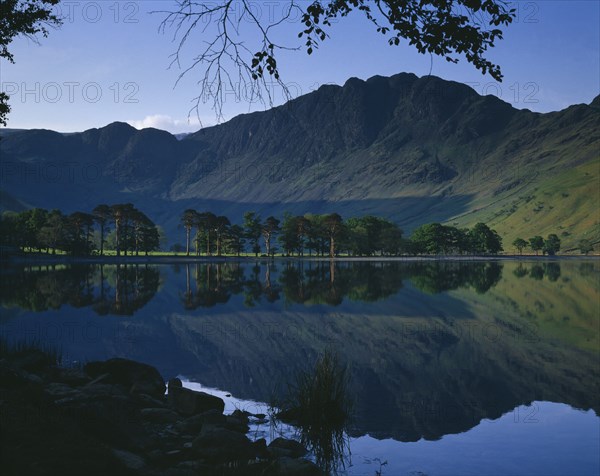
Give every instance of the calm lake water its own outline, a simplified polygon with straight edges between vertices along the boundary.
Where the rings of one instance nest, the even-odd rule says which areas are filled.
[[[39,266],[4,268],[1,273],[0,302],[0,335],[9,340],[38,341],[61,349],[66,364],[120,356],[145,362],[157,367],[166,379],[180,375],[191,388],[210,388],[226,397],[228,408],[241,407],[256,413],[283,391],[296,374],[310,366],[326,350],[334,350],[349,369],[354,413],[347,432],[349,444],[338,460],[338,474],[382,475],[595,475],[600,473],[600,264],[598,260],[558,260],[467,262],[358,262],[280,261],[232,262],[167,265],[121,265]],[[262,424],[251,429],[254,436],[271,438],[280,432],[290,436],[297,431],[291,426]]]

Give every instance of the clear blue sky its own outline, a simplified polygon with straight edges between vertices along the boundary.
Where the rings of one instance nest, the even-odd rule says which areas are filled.
[[[77,1],[63,1],[62,12],[69,17],[60,29],[55,30],[38,45],[25,38],[18,38],[10,45],[17,64],[0,63],[1,89],[12,94],[8,128],[45,128],[68,132],[103,126],[114,121],[126,121],[138,127],[154,126],[174,132],[195,131],[199,127],[194,115],[188,123],[188,113],[199,91],[196,85],[201,70],[194,71],[175,87],[175,83],[181,70],[169,67],[171,54],[177,49],[170,32],[160,34],[157,27],[165,15],[148,13],[154,10],[168,9],[174,1]],[[542,112],[559,110],[576,103],[589,103],[600,91],[600,1],[559,0],[555,1],[516,2],[519,14],[518,21],[506,29],[505,38],[489,54],[489,58],[502,66],[505,78],[501,86],[488,76],[483,76],[463,60],[457,66],[438,58],[420,55],[408,46],[390,47],[362,16],[356,13],[336,24],[330,31],[331,36],[311,57],[302,51],[281,55],[283,80],[292,84],[293,94],[306,93],[325,83],[343,84],[350,77],[368,78],[374,75],[390,75],[401,72],[412,72],[420,76],[431,73],[446,79],[469,83],[480,93],[496,94],[517,107]],[[231,97],[226,101],[224,112],[227,119],[250,110],[265,109],[262,105],[237,102]],[[291,45],[297,45],[298,23],[284,23],[279,36]],[[267,15],[270,9],[276,15],[288,2],[268,2],[270,7],[259,0],[260,13]],[[200,116],[205,126],[216,121],[210,103],[202,104]],[[188,59],[202,39],[198,33],[185,50]],[[279,89],[275,89],[275,103],[281,103],[285,98]]]

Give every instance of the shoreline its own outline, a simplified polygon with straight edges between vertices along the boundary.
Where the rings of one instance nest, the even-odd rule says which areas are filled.
[[[159,256],[103,256],[83,257],[43,255],[36,254],[29,256],[18,256],[4,257],[0,261],[3,265],[29,265],[78,264],[182,264],[207,263],[284,261],[335,262],[467,262],[500,261],[573,261],[581,260],[591,261],[600,259],[600,255],[557,255],[553,256],[519,255],[475,255],[471,256],[457,255],[430,256],[364,257],[318,257],[278,256],[271,258],[264,256],[255,257],[251,256]]]
[[[30,474],[160,476],[194,476],[200,474],[227,476],[251,476],[257,474],[268,476],[316,476],[324,474],[311,460],[308,449],[297,441],[278,436],[267,444],[266,438],[253,438],[252,426],[270,423],[274,415],[256,414],[238,409],[225,413],[225,402],[219,396],[183,387],[179,378],[164,379],[156,368],[141,362],[120,358],[89,362],[77,367],[63,367],[59,355],[36,347],[11,348],[0,342],[0,381],[2,420],[0,439],[3,444],[3,468],[7,475]]]

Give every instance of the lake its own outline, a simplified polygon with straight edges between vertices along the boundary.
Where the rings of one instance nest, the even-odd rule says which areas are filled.
[[[226,399],[228,407],[268,410],[267,404],[283,394],[299,371],[309,369],[324,351],[333,351],[348,371],[353,415],[347,426],[345,444],[332,465],[339,475],[599,475],[600,421],[600,261],[593,259],[525,259],[484,261],[348,261],[250,260],[169,264],[73,265],[14,266],[2,268],[0,335],[10,341],[35,341],[61,350],[66,365],[120,356],[154,365],[166,380],[179,375],[191,388],[209,388]],[[257,437],[298,432],[293,426],[264,424],[251,430]]]

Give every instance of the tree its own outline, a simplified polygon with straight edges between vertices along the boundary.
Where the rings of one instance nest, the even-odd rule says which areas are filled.
[[[477,223],[469,233],[471,251],[475,253],[487,253],[496,254],[502,250],[502,242],[501,238],[496,231],[491,229],[485,223]]]
[[[24,233],[25,244],[31,248],[36,248],[40,251],[41,246],[38,239],[38,234],[40,230],[46,222],[48,214],[47,210],[39,208],[23,211],[24,227],[23,229]]]
[[[312,253],[312,250],[315,250],[316,254],[323,254],[325,250],[327,241],[324,222],[325,215],[318,215],[306,214],[305,217],[308,221],[309,225],[306,232],[306,245],[309,251],[309,257]]]
[[[299,249],[298,249],[300,256],[304,256],[304,247],[306,238],[310,232],[311,223],[306,217],[302,216],[298,216],[296,219],[297,232]]]
[[[133,212],[134,208],[130,202],[125,204],[116,204],[111,206],[112,217],[115,228],[115,241],[116,255],[120,257],[121,248],[124,241],[126,241],[126,235],[130,217]],[[126,246],[124,249],[126,255]]]
[[[455,253],[462,254],[466,252],[470,251],[471,247],[470,240],[470,234],[468,228],[460,229],[451,226],[447,226],[445,232],[445,238],[447,250]]]
[[[198,214],[197,221],[196,253],[199,254],[199,248],[200,236],[204,231],[206,242],[206,255],[209,256],[211,255],[211,237],[215,227],[217,219],[217,216],[211,212],[203,212]]]
[[[380,250],[382,254],[394,255],[395,256],[401,253],[403,244],[402,237],[403,232],[397,225],[389,222],[388,221],[381,231],[380,242],[381,247]]]
[[[0,214],[0,243],[3,245],[16,246],[20,246],[20,243],[18,231],[19,214],[11,211],[6,211]]]
[[[76,255],[89,254],[92,248],[90,241],[91,235],[91,229],[94,223],[94,219],[91,214],[80,212],[75,212],[67,217],[67,247],[66,251]]]
[[[348,219],[346,223],[347,233],[345,246],[353,255],[370,256],[377,253],[384,254],[398,254],[401,247],[401,242],[402,232],[397,225],[383,218],[368,215],[361,217]]]
[[[224,98],[223,89],[227,86],[239,98],[250,91],[251,100],[259,99],[272,105],[272,80],[287,90],[281,78],[277,58],[280,51],[301,49],[301,45],[277,43],[282,39],[280,26],[296,20],[299,24],[299,37],[310,56],[328,36],[333,24],[346,18],[353,10],[364,15],[374,28],[386,38],[389,45],[410,44],[420,53],[440,56],[450,62],[457,63],[460,55],[484,74],[488,73],[498,81],[502,80],[501,68],[485,58],[488,48],[495,46],[495,41],[503,37],[501,27],[508,26],[516,16],[515,9],[509,9],[508,4],[501,0],[446,0],[442,1],[404,0],[313,0],[304,4],[296,0],[291,0],[279,15],[256,13],[256,3],[249,0],[219,0],[212,2],[193,0],[180,0],[174,10],[163,12],[166,16],[161,24],[162,31],[172,27],[179,41],[172,64],[181,64],[184,47],[196,28],[208,37],[203,39],[204,47],[194,54],[194,62],[182,72],[178,80],[197,66],[205,69],[198,83],[201,90],[195,108],[198,113],[202,98],[212,98],[217,117],[221,119]]]
[[[587,239],[581,239],[578,244],[578,248],[579,248],[581,254],[585,254],[586,256],[589,252],[593,251],[593,246],[589,240]]]
[[[537,235],[529,239],[529,245],[532,250],[535,251],[537,257],[539,251],[543,249],[544,245],[544,240],[541,236]]]
[[[520,238],[516,238],[513,242],[513,246],[517,249],[520,255],[522,255],[522,252],[525,247],[527,247],[528,243],[524,239]]]
[[[58,210],[52,210],[48,215],[46,222],[39,232],[38,236],[41,243],[48,249],[52,249],[52,254],[55,254],[57,249],[65,245],[66,237],[66,220],[62,213]]]
[[[439,223],[423,224],[415,230],[412,235],[411,238],[417,253],[438,254],[444,252],[447,247],[446,236],[446,228]]]
[[[23,35],[36,42],[36,35],[40,34],[44,37],[48,37],[49,27],[59,27],[63,21],[53,12],[53,7],[58,4],[60,0],[1,0],[0,5],[0,58],[5,58],[9,63],[14,63],[14,57],[7,48],[16,36]],[[8,103],[9,98],[6,93],[0,91],[0,125],[6,125],[10,107]]]
[[[136,256],[138,255],[140,250],[145,251],[147,256],[149,251],[152,251],[159,248],[159,235],[158,230],[152,220],[142,212],[134,208],[130,216],[132,224],[132,237]]]
[[[252,245],[252,250],[257,257],[260,250],[260,246],[258,242],[260,238],[261,234],[261,217],[254,212],[250,211],[245,213],[244,214],[244,221],[243,228],[244,226],[245,237],[249,240]]]
[[[298,232],[298,217],[294,216],[289,213],[285,213],[281,229],[281,234],[279,235],[278,240],[281,244],[285,253],[289,256],[295,250],[300,248],[300,242]]]
[[[160,233],[158,227],[153,224],[149,219],[140,230],[139,238],[139,242],[140,250],[144,252],[147,257],[149,252],[157,250],[160,248]]]
[[[181,222],[184,227],[186,231],[186,255],[189,256],[190,250],[190,233],[192,228],[196,225],[198,218],[198,212],[192,209],[188,209],[183,212],[183,214],[181,218]]]
[[[550,234],[544,242],[543,249],[544,253],[553,256],[560,250],[561,241],[556,234]]]
[[[104,204],[102,204],[95,207],[92,212],[93,217],[95,222],[99,225],[100,230],[100,255],[103,255],[105,239],[106,232],[108,231],[108,223],[111,218],[112,213],[110,207]]]
[[[213,225],[216,237],[217,256],[221,256],[221,250],[222,240],[224,236],[227,232],[231,224],[229,220],[226,216],[219,216],[214,219]]]
[[[359,217],[352,217],[347,220],[346,224],[347,230],[346,241],[344,244],[345,249],[354,256],[365,256],[370,253],[369,246],[368,232],[364,225],[363,220]]]
[[[271,256],[271,238],[275,235],[280,231],[280,226],[279,228],[280,221],[273,216],[269,216],[262,225],[261,230],[265,243],[266,252],[267,256]]]
[[[336,253],[336,240],[342,233],[344,226],[342,218],[339,214],[333,212],[332,214],[325,216],[323,220],[324,227],[330,244],[329,250],[329,254],[330,258],[334,258]]]
[[[239,225],[235,224],[229,227],[227,238],[228,245],[231,250],[239,257],[244,248],[245,240],[245,235],[243,227]]]

